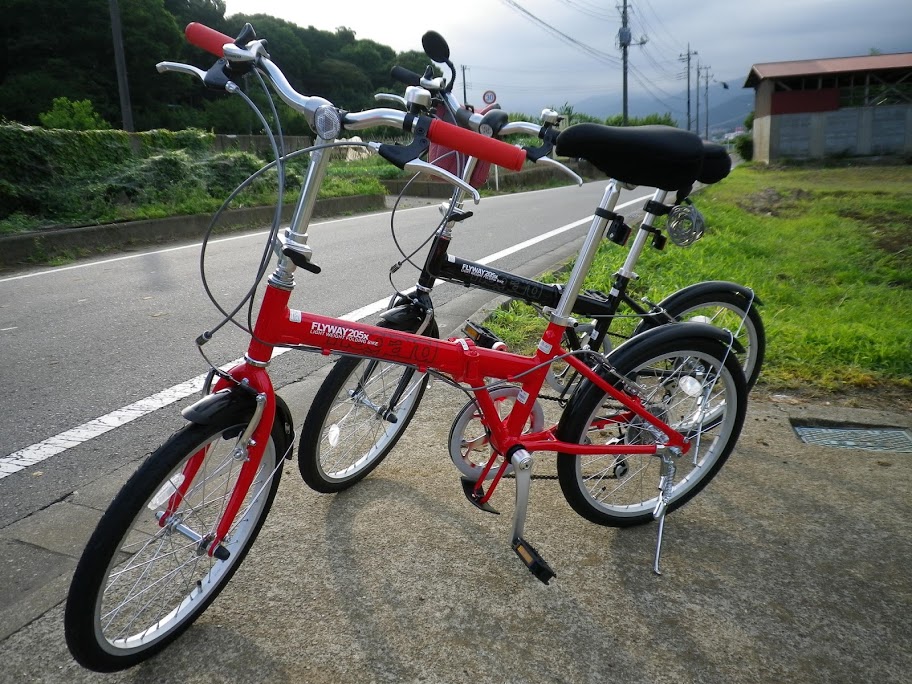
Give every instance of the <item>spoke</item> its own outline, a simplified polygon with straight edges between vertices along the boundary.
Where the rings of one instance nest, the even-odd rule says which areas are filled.
[[[167,583],[175,576],[181,573],[182,567],[195,562],[199,559],[195,556],[189,560],[179,564],[173,569],[138,592],[134,591],[138,583],[146,577],[153,564],[149,564],[117,606],[100,617],[102,621],[106,618],[112,616],[106,627],[110,626],[119,610],[153,590],[164,591],[167,587]],[[122,629],[121,634],[133,623],[160,594],[156,593],[150,599],[135,615],[133,619]],[[162,540],[163,545],[166,540]]]

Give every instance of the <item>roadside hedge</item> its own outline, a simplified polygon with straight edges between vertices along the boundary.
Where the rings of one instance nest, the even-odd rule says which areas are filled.
[[[131,134],[118,130],[76,131],[5,124],[0,126],[0,164],[4,170],[4,179],[0,179],[0,233],[30,228],[103,222],[147,215],[144,205],[167,204],[178,206],[184,211],[196,201],[202,202],[200,209],[205,211],[217,197],[223,199],[226,193],[264,163],[255,155],[243,152],[213,152],[214,133],[191,129],[179,131],[155,130]],[[168,214],[166,210],[152,209],[151,214]]]

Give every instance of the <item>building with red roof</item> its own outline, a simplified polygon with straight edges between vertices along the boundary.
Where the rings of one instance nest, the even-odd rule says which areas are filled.
[[[809,159],[837,156],[904,155],[912,154],[912,52],[864,56],[754,64],[743,87],[755,88],[755,101],[753,133],[755,160],[769,162],[784,158]]]

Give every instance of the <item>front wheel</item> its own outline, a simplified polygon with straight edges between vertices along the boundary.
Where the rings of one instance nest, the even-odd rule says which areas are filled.
[[[224,561],[208,555],[200,542],[213,534],[244,462],[236,448],[250,418],[218,414],[209,425],[189,424],[170,438],[127,481],[101,519],[76,568],[67,599],[64,622],[67,645],[75,659],[86,668],[100,672],[112,672],[136,665],[163,649],[193,623],[224,588],[249,551],[273,503],[280,478],[286,438],[277,420],[248,494],[222,546],[229,553]],[[173,516],[160,523],[171,497],[188,477],[193,479]]]
[[[325,493],[339,492],[353,485],[365,477],[383,461],[401,437],[418,407],[428,382],[428,376],[414,367],[355,357],[344,357],[338,360],[320,387],[303,423],[298,453],[299,468],[303,479],[314,490]],[[423,334],[436,339],[439,335],[436,322],[432,321]],[[392,327],[382,321],[379,327]]]
[[[712,339],[684,336],[666,338],[657,342],[634,338],[608,356],[617,374],[605,374],[606,380],[622,391],[627,385],[619,377],[636,385],[639,398],[648,411],[685,436],[690,442],[689,453],[673,457],[677,472],[667,512],[677,509],[699,493],[716,475],[734,448],[744,422],[747,391],[742,369],[726,346]],[[662,462],[658,455],[621,454],[617,455],[558,455],[557,465],[558,479],[564,496],[573,509],[588,520],[605,526],[624,527],[650,522],[656,505]],[[582,387],[563,413],[557,435],[563,441],[585,444],[641,445],[657,443],[663,436],[650,424],[633,414],[592,382]]]

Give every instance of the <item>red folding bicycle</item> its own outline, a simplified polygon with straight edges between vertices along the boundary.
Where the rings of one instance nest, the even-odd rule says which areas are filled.
[[[514,471],[516,503],[511,532],[511,545],[527,568],[543,583],[555,576],[550,566],[523,537],[534,452],[557,452],[558,467],[568,473],[564,495],[575,510],[598,524],[633,524],[655,518],[659,523],[654,567],[658,572],[664,516],[693,497],[718,473],[737,441],[745,417],[747,390],[732,334],[708,324],[690,323],[659,327],[632,338],[605,357],[583,350],[569,352],[560,347],[573,305],[608,222],[596,215],[558,304],[548,311],[548,324],[532,357],[488,348],[470,339],[443,340],[327,317],[289,307],[296,267],[317,273],[306,232],[333,143],[341,131],[390,126],[412,134],[409,145],[368,145],[399,167],[444,177],[479,199],[477,192],[458,178],[419,159],[432,141],[504,167],[519,169],[527,151],[424,116],[387,108],[348,113],[319,97],[302,96],[291,87],[248,24],[236,40],[194,23],[187,28],[188,40],[220,57],[209,71],[165,61],[157,69],[195,75],[207,85],[247,98],[234,82],[243,73],[265,76],[286,103],[305,116],[321,143],[315,146],[290,228],[281,239],[275,222],[269,240],[278,257],[250,329],[251,339],[243,362],[227,372],[212,370],[201,399],[182,412],[188,423],[144,461],[106,510],[78,563],[66,604],[65,627],[68,646],[79,663],[98,672],[128,668],[154,655],[192,624],[222,590],[249,551],[274,501],[284,459],[291,457],[294,435],[289,409],[274,392],[267,368],[275,347],[287,346],[319,353],[364,357],[410,366],[457,384],[472,396],[485,429],[491,455],[476,481],[463,478],[463,491],[471,503],[484,510],[508,469]],[[638,150],[637,166],[663,168],[662,180],[671,190],[691,184],[700,171],[703,147],[698,138],[665,137],[658,131],[651,143]],[[543,426],[537,398],[553,361],[568,363],[582,378],[556,426]],[[618,153],[595,129],[587,145],[595,157]],[[513,400],[508,414],[501,417],[498,398],[506,390]],[[280,188],[284,185],[277,145]],[[258,275],[265,275],[268,252]]]

